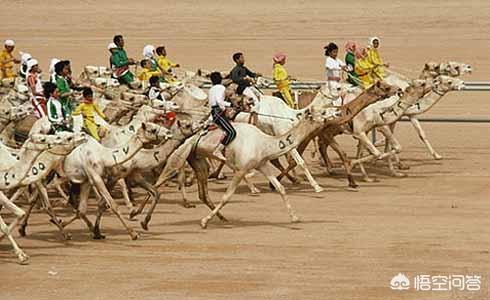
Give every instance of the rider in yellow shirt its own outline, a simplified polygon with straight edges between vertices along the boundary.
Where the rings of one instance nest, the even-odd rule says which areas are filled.
[[[166,48],[163,46],[159,46],[161,47],[157,47],[156,51],[157,57],[157,64],[159,68],[162,72],[165,80],[169,83],[177,82],[173,74],[172,73],[172,69],[180,67],[180,65],[172,62],[167,56]]]
[[[152,71],[151,68],[151,61],[147,59],[143,59],[140,64],[141,64],[142,69],[140,73],[138,75],[138,79],[141,81],[147,81],[153,76],[157,76],[161,77],[162,76],[162,72],[160,70]]]
[[[97,115],[105,120],[105,116],[103,112],[93,100],[93,92],[90,87],[86,87],[83,91],[83,100],[78,106],[72,114],[73,116],[82,115],[83,117],[83,126],[86,132],[92,136],[92,137],[98,141],[101,141],[98,133],[99,125],[95,121],[95,115]]]
[[[370,87],[374,83],[375,79],[373,76],[374,69],[372,64],[370,63],[366,48],[357,48],[356,51],[356,61],[355,70],[358,76],[362,83],[362,86],[366,89]]]
[[[296,106],[291,95],[290,84],[290,79],[284,65],[286,61],[286,55],[282,53],[277,53],[273,58],[274,63],[273,68],[273,78],[278,89],[281,94],[283,99],[288,106],[295,109]]]
[[[367,54],[369,62],[373,67],[373,75],[375,79],[382,80],[385,76],[384,67],[389,67],[389,64],[385,64],[381,58],[378,50],[380,41],[378,37],[373,37],[371,38],[370,39],[370,44],[369,49]]]
[[[0,80],[5,79],[13,79],[17,76],[14,70],[14,64],[19,64],[20,62],[21,61],[13,57],[12,53],[15,47],[15,42],[12,40],[6,40],[4,44],[5,48],[4,50],[0,52]]]

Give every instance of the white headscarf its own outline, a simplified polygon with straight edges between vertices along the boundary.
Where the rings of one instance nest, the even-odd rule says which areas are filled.
[[[56,58],[52,58],[54,59],[51,59],[49,67],[49,73],[54,73],[55,71],[55,66],[59,61],[60,63],[60,60]]]
[[[23,65],[27,65],[27,63],[31,58],[32,60],[32,56],[28,53],[25,53],[20,51],[19,53],[21,56],[21,64]]]
[[[143,49],[143,56],[148,59],[150,59],[154,57],[155,53],[155,47],[152,45],[146,45]]]
[[[380,41],[380,39],[378,37],[374,36],[374,37],[369,38],[369,45],[370,47],[374,47],[373,43],[376,39],[379,43]]]
[[[107,49],[109,50],[114,49],[119,47],[114,43],[112,42],[108,44]]]
[[[4,45],[7,46],[15,46],[15,42],[12,40],[8,39],[7,41],[6,39]]]
[[[31,70],[33,66],[38,65],[38,61],[35,59],[30,59],[27,63],[27,68],[26,72],[29,73]]]

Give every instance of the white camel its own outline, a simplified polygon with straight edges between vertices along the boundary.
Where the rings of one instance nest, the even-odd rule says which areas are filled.
[[[42,152],[51,148],[56,145],[71,143],[74,139],[74,135],[57,135],[47,136],[38,134],[31,137],[26,141],[24,149],[20,151],[19,159],[7,169],[0,171],[1,180],[0,181],[0,190],[8,190],[17,187],[28,175],[36,159],[40,156]],[[8,226],[0,216],[0,240],[6,235],[12,245],[17,256],[19,264],[24,264],[28,263],[28,256],[22,251],[13,238],[11,234],[13,230],[24,215],[24,211],[17,206],[12,202],[0,191],[0,205],[6,208],[14,214],[15,218]]]
[[[395,170],[391,160],[391,156],[401,151],[401,145],[389,129],[389,125],[399,120],[407,109],[415,103],[423,96],[423,99],[431,99],[441,97],[448,91],[461,89],[464,85],[463,81],[457,79],[444,76],[440,76],[433,80],[414,80],[412,86],[408,87],[402,97],[395,102],[388,103],[394,100],[386,100],[369,107],[354,118],[353,130],[349,133],[359,140],[357,158],[353,163],[358,163],[366,181],[372,181],[367,174],[362,163],[376,158],[381,159],[387,157],[390,170],[394,176],[404,176]],[[383,153],[378,150],[367,137],[367,133],[376,127],[385,136],[386,140],[385,150],[391,150]],[[363,148],[367,148],[372,155],[361,158]]]
[[[84,220],[96,239],[104,237],[99,232],[95,232],[93,228],[99,228],[93,226],[86,216],[87,207],[87,203],[91,187],[92,185],[102,197],[105,203],[100,202],[101,205],[108,205],[119,219],[132,239],[137,239],[138,235],[124,220],[119,210],[118,206],[108,191],[103,179],[103,176],[106,170],[115,166],[126,162],[142,149],[143,145],[148,143],[165,139],[170,137],[168,130],[163,127],[150,123],[142,123],[139,129],[137,129],[127,144],[116,149],[105,147],[94,140],[89,138],[88,142],[78,147],[67,156],[63,164],[62,170],[64,174],[74,185],[79,187],[80,200],[78,205],[77,214],[75,217],[65,223],[64,226],[68,225],[76,219],[81,218]],[[75,197],[75,193],[72,193],[71,197]]]

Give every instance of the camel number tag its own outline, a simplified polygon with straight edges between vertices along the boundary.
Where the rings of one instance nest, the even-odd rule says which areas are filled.
[[[279,143],[279,147],[281,150],[294,143],[294,137],[293,139],[292,135],[288,135],[285,140],[280,140]]]

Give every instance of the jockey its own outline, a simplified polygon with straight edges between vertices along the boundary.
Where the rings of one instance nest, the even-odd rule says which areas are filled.
[[[161,47],[157,47],[156,51],[157,57],[157,64],[160,70],[163,72],[165,81],[169,83],[176,83],[177,81],[174,76],[171,69],[180,67],[180,64],[175,63],[170,60],[167,56],[166,48],[163,46],[159,46]]]
[[[118,79],[121,84],[124,84],[130,87],[134,80],[134,76],[129,69],[129,65],[135,64],[135,62],[132,58],[128,58],[125,50],[124,49],[124,38],[120,35],[116,35],[113,39],[114,44],[118,47],[115,49],[109,49],[111,52],[111,59],[110,57],[111,66],[114,71],[114,76]]]
[[[291,95],[290,84],[288,73],[284,67],[286,60],[286,55],[282,53],[277,53],[273,58],[273,78],[278,89],[283,99],[288,106],[292,108],[296,108],[296,106]]]
[[[347,71],[347,68],[344,62],[337,58],[338,54],[338,46],[334,43],[330,43],[324,47],[325,51],[325,56],[327,56],[325,64],[327,80],[327,87],[331,95],[335,93],[334,90],[339,88],[341,80],[341,71]],[[334,101],[334,105],[342,105],[342,99],[343,98],[339,97]]]
[[[99,125],[95,121],[96,113],[100,118],[105,119],[105,115],[99,107],[93,100],[93,90],[89,87],[85,87],[83,90],[83,99],[79,105],[75,110],[72,115],[75,116],[82,115],[83,119],[83,127],[88,134],[92,136],[95,140],[100,141],[100,138],[98,133]]]
[[[47,82],[43,85],[45,98],[49,99],[47,103],[47,112],[48,120],[50,121],[55,132],[64,131],[71,131],[70,120],[68,115],[59,99],[60,94],[56,85],[50,82]]]
[[[370,63],[373,67],[374,68],[373,73],[374,76],[376,80],[382,80],[385,76],[384,67],[389,67],[389,64],[385,64],[381,58],[379,53],[378,50],[380,41],[378,37],[373,37],[369,39],[369,44],[367,54],[368,59]]]
[[[215,157],[226,162],[226,158],[223,156],[222,152],[228,144],[229,145],[233,140],[236,136],[236,131],[230,123],[225,114],[226,107],[230,106],[230,102],[225,102],[225,86],[221,85],[222,79],[220,72],[213,72],[210,76],[213,86],[209,90],[209,94],[208,98],[211,109],[211,113],[214,123],[220,127],[225,133],[225,137],[223,138],[221,142],[216,148],[213,153]]]
[[[370,62],[367,54],[367,50],[364,48],[357,48],[356,51],[356,68],[355,70],[359,77],[362,83],[363,88],[368,89],[375,81],[373,77],[374,69],[373,65]]]
[[[27,84],[29,88],[31,95],[31,102],[34,108],[34,113],[37,118],[43,118],[46,114],[46,99],[43,92],[43,88],[42,83],[40,77],[41,70],[40,70],[38,65],[38,61],[34,59],[30,59],[27,64]]]
[[[16,78],[16,74],[14,68],[14,64],[19,64],[20,60],[14,57],[12,53],[15,47],[15,42],[12,40],[6,40],[4,44],[4,50],[0,52],[0,80],[7,79],[11,80]]]
[[[348,71],[348,77],[347,81],[354,86],[358,86],[359,82],[358,75],[355,70],[356,60],[355,54],[357,46],[355,42],[350,41],[345,44],[345,49],[346,53],[345,57],[345,61]]]
[[[244,95],[254,100],[254,103],[258,103],[259,99],[255,94],[250,87],[252,85],[253,79],[262,76],[260,73],[255,73],[251,71],[246,67],[244,66],[245,60],[243,53],[237,52],[239,53],[234,53],[232,57],[236,65],[230,72],[230,77],[232,81],[238,85],[237,92],[240,95]]]

